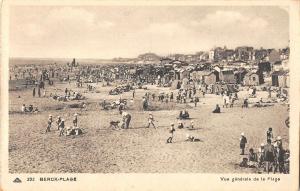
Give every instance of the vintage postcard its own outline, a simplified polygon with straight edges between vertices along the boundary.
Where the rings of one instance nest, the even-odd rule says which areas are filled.
[[[299,53],[299,1],[82,1],[53,1],[47,0],[31,1],[3,0],[1,11],[1,190],[18,190],[179,190],[298,190],[299,170]]]

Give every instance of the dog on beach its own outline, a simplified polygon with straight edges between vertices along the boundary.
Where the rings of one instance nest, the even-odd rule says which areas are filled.
[[[118,129],[119,127],[119,125],[120,121],[118,120],[116,121],[110,121],[110,128]]]

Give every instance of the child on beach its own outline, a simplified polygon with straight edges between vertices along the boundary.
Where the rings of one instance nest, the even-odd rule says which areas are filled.
[[[170,133],[170,137],[167,139],[167,143],[172,143],[173,138],[175,130],[174,125],[174,123],[171,123],[171,127],[169,133]]]
[[[148,121],[148,125],[147,128],[151,127],[149,126],[151,125],[155,128],[156,128],[154,124],[154,118],[152,113],[149,113]]]

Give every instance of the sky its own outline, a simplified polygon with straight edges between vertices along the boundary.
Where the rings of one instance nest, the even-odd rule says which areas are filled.
[[[117,57],[136,57],[141,53],[151,52],[161,55],[165,55],[177,53],[191,54],[203,50],[207,51],[216,46],[231,48],[239,46],[252,46],[256,48],[283,48],[289,45],[289,16],[287,7],[263,6],[252,7],[248,6],[240,7],[232,6],[118,6],[14,6],[10,10],[10,57],[64,58],[102,58],[107,59]]]

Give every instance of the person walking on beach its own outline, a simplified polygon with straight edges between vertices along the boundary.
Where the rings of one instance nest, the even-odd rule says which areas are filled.
[[[173,92],[171,92],[170,97],[170,102],[173,102],[174,96]]]
[[[38,88],[38,96],[41,97],[41,91],[39,87]]]
[[[59,122],[59,127],[60,133],[59,131],[59,136],[62,136],[64,134],[64,130],[65,126],[64,119],[61,119],[60,124]]]
[[[73,120],[73,124],[76,128],[78,124],[78,116],[77,118],[78,114],[76,113],[75,112]]]
[[[199,103],[199,97],[195,96],[194,100],[194,104],[196,108],[197,106],[198,101]]]
[[[172,143],[173,138],[175,130],[174,125],[174,123],[171,123],[171,127],[169,131],[170,135],[168,139],[167,138],[167,143]]]
[[[239,155],[244,155],[245,153],[244,152],[245,146],[247,142],[247,140],[244,134],[245,133],[241,133],[240,144],[241,154]]]
[[[149,113],[148,121],[148,125],[147,128],[151,127],[149,126],[151,125],[156,129],[154,122],[154,118],[152,113]]]
[[[131,115],[129,113],[122,111],[122,116],[124,123],[124,128],[127,129],[129,128],[130,123],[131,119]]]
[[[68,90],[69,89],[65,88],[65,96],[67,96]]]
[[[34,89],[33,87],[33,97],[35,97],[36,91],[35,87]]]
[[[59,115],[58,118],[56,122],[57,126],[58,131],[59,129],[59,125],[61,121],[61,117]]]
[[[273,136],[272,128],[270,127],[267,132],[266,135],[267,133],[267,141],[269,138],[272,142]]]
[[[46,134],[48,131],[49,133],[52,125],[53,119],[52,120],[52,115],[49,115],[49,117],[47,123]]]
[[[133,98],[135,98],[135,90],[133,90],[132,97]]]

